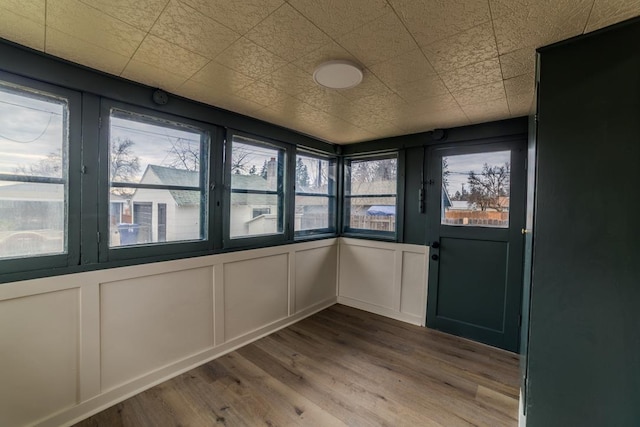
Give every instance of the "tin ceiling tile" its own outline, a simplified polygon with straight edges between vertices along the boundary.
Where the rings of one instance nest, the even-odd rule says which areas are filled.
[[[0,7],[0,37],[4,38],[13,42],[41,51],[45,50],[45,27],[43,23],[38,22],[9,10],[4,9]]]
[[[415,50],[417,46],[413,39],[395,13],[391,12],[345,35],[338,38],[337,42],[357,58],[362,63],[367,66],[386,61],[399,55],[405,52]]]
[[[486,22],[463,32],[423,47],[424,53],[437,72],[444,72],[494,58],[498,56],[497,46],[493,30],[493,26],[491,22]]]
[[[115,75],[119,75],[123,70],[129,61],[129,57],[111,51],[84,41],[52,28],[47,29],[46,45],[45,52],[50,54],[103,71]],[[130,80],[140,81],[133,78]]]
[[[79,1],[73,0],[51,1],[47,3],[46,22],[47,27],[55,29],[76,38],[127,57],[131,57],[145,37],[144,32],[106,14]]]
[[[395,89],[405,84],[420,80],[436,74],[437,73],[419,48],[405,53],[384,62],[373,65],[370,69],[376,76],[390,88]]]
[[[246,37],[257,44],[288,61],[295,61],[309,52],[329,43],[329,37],[320,30],[312,23],[289,5],[285,3],[279,8],[247,33]]]
[[[390,3],[420,45],[424,47],[437,41],[470,29],[491,20],[490,10],[486,0],[389,0]]]
[[[148,32],[163,10],[170,0],[137,0],[133,2],[129,0],[111,0],[107,1],[101,0],[80,0],[81,2],[98,10],[110,16],[120,20],[134,27]]]
[[[283,4],[285,0],[245,0],[241,1],[233,0],[181,0],[185,3],[209,17],[230,28],[239,33],[244,34],[268,16]]]
[[[247,39],[243,37],[238,40],[215,58],[216,62],[253,78],[256,79],[271,73],[277,69],[287,64],[287,62],[276,55]]]
[[[189,78],[210,61],[207,58],[152,35],[148,35],[141,44],[132,59],[146,64],[150,66],[164,70],[169,73]]]
[[[500,64],[498,58],[481,62],[457,69],[441,74],[442,79],[447,87],[452,92],[456,92],[482,85],[499,81],[502,79]]]
[[[384,0],[327,0],[323,1],[311,0],[289,0],[288,3],[305,16],[316,25],[330,36],[335,38],[347,33],[391,11],[388,3]]]
[[[503,78],[507,79],[521,75],[535,72],[536,51],[533,47],[526,48],[515,50],[500,56],[500,61],[502,70]]]
[[[211,59],[231,45],[239,38],[240,34],[207,17],[194,9],[175,0],[172,0],[151,29],[150,33],[172,43]]]
[[[640,15],[640,0],[595,0],[593,8],[589,17],[585,32],[590,32],[618,22],[635,17]]]

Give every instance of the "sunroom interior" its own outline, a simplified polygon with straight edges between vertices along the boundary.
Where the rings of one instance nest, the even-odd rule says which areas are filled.
[[[636,180],[640,151],[640,25],[640,4],[633,0],[503,1],[360,0],[344,2],[299,0],[223,1],[187,0],[101,1],[87,0],[0,1],[0,425],[161,425],[270,425],[637,425],[640,419],[640,314],[640,252],[634,230],[640,205]],[[185,393],[183,378],[230,378],[236,372],[256,396],[239,393],[209,414],[202,408],[223,389],[185,404],[184,413],[162,399]],[[170,419],[162,419],[152,404],[137,409],[155,416],[133,419],[120,414],[159,394]],[[354,74],[335,77],[346,85],[327,87],[320,73],[335,65]],[[419,387],[384,396],[375,387],[397,379]],[[375,348],[395,360],[377,383],[367,376],[382,375]],[[283,365],[256,368],[267,353],[284,358]],[[283,385],[275,379],[298,373],[305,361],[304,380]],[[322,349],[340,374],[322,370]],[[266,402],[270,395],[283,396],[279,409]],[[360,401],[356,389],[375,398]],[[337,406],[331,392],[348,402]]]

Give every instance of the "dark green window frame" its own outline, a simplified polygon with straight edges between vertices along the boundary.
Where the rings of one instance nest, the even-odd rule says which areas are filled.
[[[293,196],[292,186],[294,169],[292,165],[295,158],[293,145],[263,137],[258,136],[236,130],[228,129],[225,144],[225,169],[223,186],[224,190],[223,248],[247,248],[262,247],[286,243],[292,240]],[[233,147],[235,138],[237,143],[262,148],[273,149],[278,151],[277,185],[275,190],[241,189],[232,189]],[[231,232],[231,194],[263,195],[277,197],[277,231],[273,233],[232,237]]]
[[[300,189],[295,186],[294,203],[295,205],[295,196],[303,196],[315,198],[323,198],[328,199],[328,212],[329,218],[328,223],[328,227],[294,231],[295,239],[300,240],[316,237],[328,237],[335,236],[337,232],[338,181],[338,158],[334,156],[330,156],[301,148],[296,151],[296,167],[299,156],[321,160],[328,161],[330,170],[328,174],[328,193],[316,193],[300,191]]]
[[[0,40],[0,57],[5,59],[0,66],[0,80],[23,87],[30,91],[48,93],[67,100],[69,108],[67,235],[67,253],[0,260],[0,283],[10,282],[111,268],[180,259],[240,250],[295,243],[293,226],[294,210],[295,151],[299,146],[331,156],[337,156],[341,166],[340,148],[296,132],[252,118],[169,94],[169,103],[161,105],[155,103],[151,95],[157,89],[75,65],[39,52],[31,51]],[[206,241],[157,243],[150,245],[109,249],[109,207],[108,146],[105,134],[109,125],[108,114],[103,111],[104,104],[119,106],[123,110],[179,123],[185,123],[209,132],[210,140],[208,180],[208,233]],[[282,202],[283,234],[263,239],[249,238],[224,242],[226,214],[224,181],[225,175],[224,146],[227,126],[249,137],[283,147],[286,151],[286,160]],[[341,198],[336,198],[338,223],[341,215]],[[312,236],[319,238],[333,237],[337,234]],[[342,179],[337,180],[338,187],[342,187]],[[342,168],[338,167],[338,174],[342,175]]]
[[[214,126],[177,116],[143,108],[104,98],[101,102],[99,163],[100,167],[99,186],[99,261],[103,262],[181,254],[195,254],[206,253],[214,249],[214,240],[212,236],[214,228],[213,215],[215,199],[213,191],[216,180],[210,162],[210,154],[216,142],[218,129]],[[126,117],[133,121],[178,129],[187,128],[200,133],[200,166],[198,187],[184,186],[173,186],[153,184],[110,182],[109,167],[110,118],[115,115],[120,118]],[[127,246],[109,247],[109,215],[110,199],[109,192],[111,187],[118,187],[173,190],[200,191],[201,205],[199,225],[202,239],[197,240],[158,242]]]
[[[47,270],[72,266],[78,264],[80,259],[80,207],[81,197],[80,193],[81,183],[81,151],[82,133],[80,124],[81,110],[81,93],[0,71],[0,81],[5,83],[13,91],[37,98],[45,99],[63,99],[66,103],[66,153],[63,152],[63,166],[66,170],[66,180],[62,178],[50,178],[9,174],[0,174],[0,181],[66,184],[65,193],[66,204],[65,209],[65,217],[66,251],[62,253],[49,255],[45,254],[4,259],[0,260],[0,270],[4,273],[15,273],[28,270],[33,271]]]
[[[403,188],[401,177],[404,166],[403,157],[400,152],[391,152],[387,153],[368,154],[349,156],[344,159],[343,223],[342,230],[342,234],[349,237],[356,237],[383,240],[400,241],[398,236],[402,236],[402,221],[403,215],[401,195]],[[360,194],[356,195],[351,194],[352,163],[356,162],[385,160],[387,159],[396,159],[396,189],[395,193]],[[385,231],[352,227],[350,223],[351,217],[351,200],[365,197],[382,198],[387,197],[391,197],[395,198],[395,227],[394,231]]]

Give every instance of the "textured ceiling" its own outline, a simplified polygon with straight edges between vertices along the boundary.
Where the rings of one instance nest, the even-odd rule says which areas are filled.
[[[640,0],[179,0],[0,0],[0,37],[81,64],[190,98],[290,128],[335,143],[348,143],[526,115],[532,107],[535,48],[609,25],[640,14]],[[330,59],[351,59],[364,67],[364,83],[353,89],[334,91],[316,86],[311,78],[315,66]]]

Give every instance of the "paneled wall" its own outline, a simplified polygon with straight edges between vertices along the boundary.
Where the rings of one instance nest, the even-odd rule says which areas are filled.
[[[35,424],[55,426],[69,424],[151,386],[322,309],[336,302],[338,238],[283,246],[47,278],[0,285],[0,426],[17,426]]]
[[[165,380],[312,314],[337,302],[415,324],[424,324],[426,303],[427,248],[423,246],[340,238],[217,255],[67,275],[0,285],[0,426],[40,425],[45,426],[68,425]]]
[[[339,303],[418,325],[425,325],[428,269],[428,247],[416,245],[402,244],[355,239],[341,238],[340,243],[339,282],[338,301]]]

